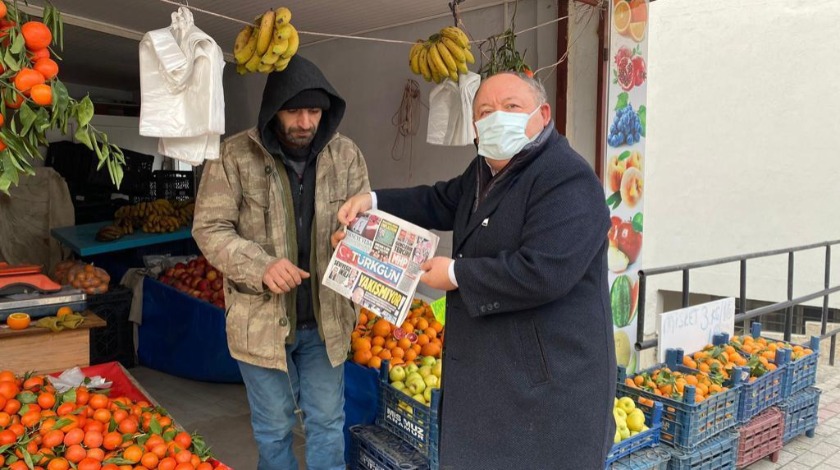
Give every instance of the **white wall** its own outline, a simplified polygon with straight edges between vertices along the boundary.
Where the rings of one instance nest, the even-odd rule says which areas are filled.
[[[840,238],[840,188],[837,167],[840,99],[837,25],[840,21],[840,3],[835,0],[790,0],[785,2],[710,0],[669,0],[652,3],[649,46],[645,229],[645,267],[648,268],[818,242]],[[748,298],[777,302],[786,299],[787,256],[748,263]],[[738,263],[726,267],[706,268],[691,274],[691,292],[738,297]],[[823,249],[796,255],[794,297],[823,288]],[[680,290],[680,275],[650,278],[648,312],[658,309],[656,289]],[[832,285],[840,282],[840,250],[834,249]],[[649,315],[645,331],[654,331],[654,315]],[[831,305],[840,308],[840,295],[832,296]]]

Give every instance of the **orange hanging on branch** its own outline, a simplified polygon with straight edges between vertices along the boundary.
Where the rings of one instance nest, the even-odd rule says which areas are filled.
[[[22,25],[21,30],[23,36],[24,36],[26,48],[30,50],[39,50],[48,47],[52,41],[52,34],[49,28],[44,23],[37,21],[30,21]]]

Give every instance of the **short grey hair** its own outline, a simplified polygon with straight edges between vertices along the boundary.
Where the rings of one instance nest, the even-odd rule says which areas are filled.
[[[493,76],[505,74],[517,76],[529,86],[536,103],[539,106],[548,102],[547,94],[545,89],[541,82],[521,72],[509,71],[503,71],[489,76],[482,80],[481,84],[485,81]],[[475,94],[478,95],[478,89]],[[481,85],[479,86],[480,90]]]

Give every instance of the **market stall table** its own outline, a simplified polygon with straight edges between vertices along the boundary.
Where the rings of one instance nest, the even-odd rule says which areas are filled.
[[[96,234],[103,227],[113,223],[107,221],[88,224],[56,228],[51,230],[52,236],[80,256],[89,256],[169,242],[191,239],[191,227],[182,227],[174,232],[162,233],[147,233],[139,230],[113,241],[100,242],[95,239]]]
[[[0,368],[11,370],[19,375],[28,372],[44,373],[58,371],[76,366],[88,366],[90,361],[90,329],[106,326],[106,322],[93,313],[86,313],[84,322],[77,328],[54,332],[49,329],[32,326],[22,330],[14,330],[4,327],[0,328],[0,349],[3,353],[0,357]]]

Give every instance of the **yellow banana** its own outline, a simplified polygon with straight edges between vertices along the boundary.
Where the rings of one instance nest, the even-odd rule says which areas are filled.
[[[282,58],[281,56],[281,59],[277,61],[274,65],[274,70],[279,72],[285,70],[285,69],[288,65],[291,59],[292,58]]]
[[[458,73],[463,74],[465,74],[469,71],[465,62],[457,62],[457,69]]]
[[[289,42],[287,39],[279,39],[281,40],[276,40],[272,44],[270,51],[278,56],[278,57],[284,54],[288,50]]]
[[[274,70],[274,68],[272,64],[268,64],[260,63],[257,68],[257,71],[261,73],[268,73]]]
[[[463,49],[465,57],[467,63],[471,64],[475,64],[475,59],[472,53],[471,53],[469,49]]]
[[[429,48],[430,64],[433,64],[439,75],[444,76],[448,76],[449,72],[446,64],[442,58],[437,47],[433,43]]]
[[[432,77],[427,60],[427,52],[426,47],[421,45],[420,50],[417,55],[418,61],[418,65],[420,73],[427,82],[430,81]]]
[[[235,44],[234,52],[234,56],[238,64],[242,65],[246,63],[254,54],[256,50],[257,38],[257,34],[250,34],[249,38],[246,44],[242,46],[237,50]],[[239,40],[237,38],[237,45]]]
[[[299,45],[299,36],[297,31],[292,24],[288,24],[291,29],[291,34],[288,40],[289,44],[286,50],[281,56],[284,58],[291,58],[298,51]]]
[[[259,27],[259,34],[257,44],[256,53],[261,56],[267,51],[273,36],[273,31],[275,18],[275,14],[273,10],[269,10],[262,15]]]
[[[455,43],[454,41],[447,37],[442,37],[440,42],[445,45],[446,48],[456,62],[465,62],[464,48]]]
[[[261,65],[268,65],[270,66],[275,64],[280,58],[280,54],[275,52],[273,49],[269,49],[261,58]]]
[[[412,47],[409,54],[409,63],[411,71],[415,74],[420,74],[419,63],[419,52],[423,46],[422,42],[416,42]]]
[[[250,40],[253,31],[253,27],[249,25],[244,27],[238,34],[235,40],[234,48],[233,49],[234,53],[234,57],[236,58],[238,63],[242,63],[245,61],[240,61],[238,57],[240,52],[247,46]]]
[[[460,28],[450,26],[443,28],[440,32],[440,34],[450,39],[462,48],[468,47],[469,41],[466,35]]]
[[[260,64],[261,60],[261,56],[257,54],[255,54],[246,62],[245,67],[249,72],[256,72],[258,67]]]
[[[290,22],[292,16],[291,12],[288,8],[284,7],[280,7],[275,10],[275,23],[278,25],[286,24]]]
[[[293,27],[287,23],[278,25],[276,24],[274,32],[276,37],[280,37],[282,39],[288,39],[292,34]]]
[[[447,76],[453,71],[457,71],[457,67],[456,62],[445,45],[438,41],[435,45],[438,52],[443,61],[446,66]]]

